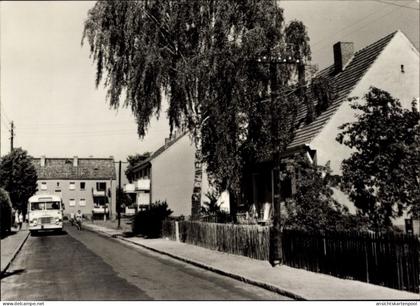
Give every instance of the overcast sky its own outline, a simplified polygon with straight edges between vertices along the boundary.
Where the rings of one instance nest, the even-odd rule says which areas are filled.
[[[4,1],[0,3],[1,11],[1,102],[2,106],[1,123],[1,155],[10,151],[9,134],[9,123],[13,120],[16,126],[15,147],[24,147],[32,156],[69,157],[76,155],[83,157],[91,156],[102,157],[113,156],[117,159],[125,159],[127,155],[155,150],[161,145],[169,132],[166,114],[162,114],[159,121],[153,120],[148,134],[143,141],[138,138],[134,118],[128,109],[113,110],[106,104],[104,87],[95,88],[95,67],[89,57],[88,45],[80,46],[83,23],[94,2],[10,2]],[[419,50],[419,4],[418,0],[406,1],[281,1],[280,5],[285,9],[286,20],[298,19],[303,21],[308,28],[313,54],[313,63],[319,64],[321,68],[332,63],[332,44],[338,41],[353,41],[357,50],[398,29],[402,30]]]

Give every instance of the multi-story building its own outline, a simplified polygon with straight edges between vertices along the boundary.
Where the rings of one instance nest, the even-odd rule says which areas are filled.
[[[37,194],[55,194],[61,196],[65,209],[65,214],[67,216],[80,210],[85,216],[100,215],[106,214],[110,217],[115,216],[116,208],[116,189],[117,187],[115,167],[113,158],[80,158],[76,157],[70,158],[47,158],[43,156],[40,158],[34,158],[33,162],[37,172],[38,180],[38,189]]]
[[[191,215],[191,199],[193,192],[194,186],[195,164],[195,147],[190,138],[188,133],[179,131],[170,138],[165,139],[165,144],[151,154],[151,156],[133,167],[134,180],[132,183],[125,186],[125,192],[136,192],[136,202],[139,208],[146,206],[157,201],[166,201],[169,207],[173,212],[173,216],[187,216]],[[206,194],[209,190],[208,178],[204,168],[201,175],[202,180],[201,187],[201,203],[207,200]]]

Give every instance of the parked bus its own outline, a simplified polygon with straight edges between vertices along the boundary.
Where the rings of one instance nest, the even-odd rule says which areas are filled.
[[[63,228],[63,212],[64,208],[61,197],[54,195],[34,195],[29,199],[28,204],[29,229],[32,234],[40,230],[52,230],[61,231]]]

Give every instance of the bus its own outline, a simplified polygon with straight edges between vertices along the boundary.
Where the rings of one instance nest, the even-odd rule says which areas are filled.
[[[28,203],[29,231],[33,234],[41,230],[50,230],[61,231],[63,228],[63,212],[64,208],[61,197],[54,195],[36,195],[29,197]]]

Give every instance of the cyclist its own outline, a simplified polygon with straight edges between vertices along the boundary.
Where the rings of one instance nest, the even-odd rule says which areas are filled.
[[[83,216],[80,210],[79,209],[75,215],[76,227],[77,225],[78,230],[81,230],[82,228],[82,222]]]

